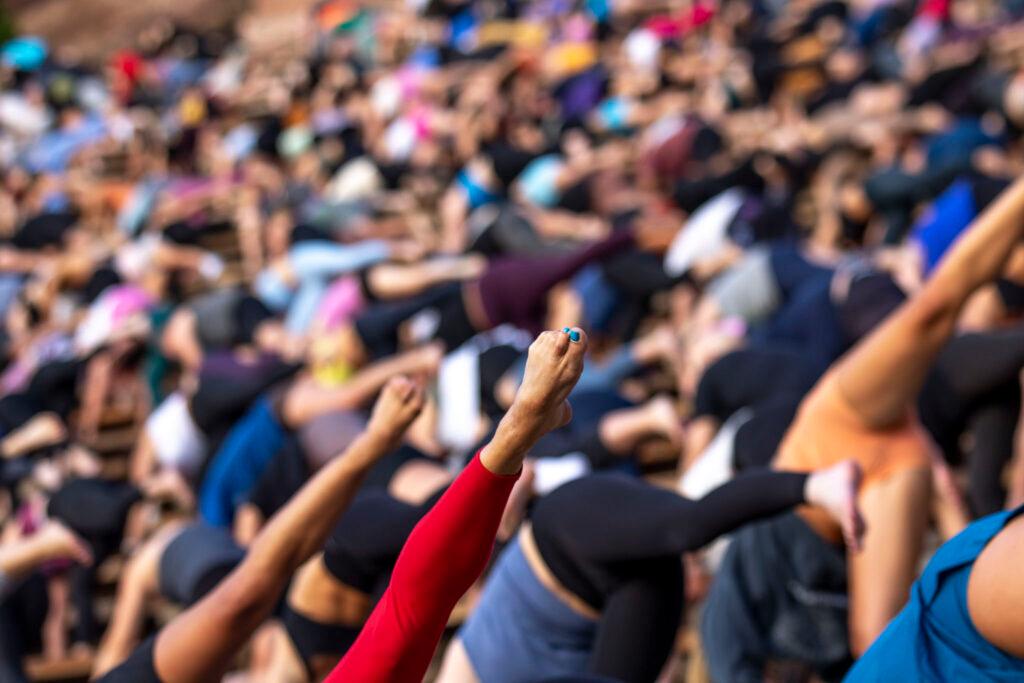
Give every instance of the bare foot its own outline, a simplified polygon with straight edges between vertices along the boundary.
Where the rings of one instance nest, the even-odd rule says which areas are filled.
[[[805,501],[825,508],[841,526],[846,544],[852,551],[860,551],[865,525],[857,504],[857,494],[861,479],[861,471],[859,466],[854,460],[846,460],[826,469],[814,472],[808,477],[805,487]]]
[[[572,342],[568,332],[544,332],[530,345],[524,377],[510,411],[521,425],[540,435],[563,426],[571,420],[572,410],[566,399],[582,373],[584,358],[587,346],[587,339],[583,331],[573,328],[572,333],[578,334],[578,341]]]
[[[572,409],[566,399],[581,375],[587,346],[587,338],[583,330],[566,328],[559,332],[545,331],[530,346],[524,377],[515,399],[499,426],[494,439],[481,453],[481,460],[487,469],[497,474],[510,475],[519,472],[525,454],[541,436],[568,423],[572,417]]]

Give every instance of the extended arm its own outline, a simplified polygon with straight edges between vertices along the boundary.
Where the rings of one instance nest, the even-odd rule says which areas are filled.
[[[364,681],[422,680],[453,606],[482,572],[488,560],[504,508],[527,451],[544,433],[567,423],[572,416],[566,398],[581,374],[586,344],[581,331],[571,331],[577,342],[571,342],[569,329],[560,333],[546,332],[531,346],[524,382],[511,409],[500,424],[493,441],[480,452],[430,512],[415,528],[398,559],[389,587],[352,648],[327,679],[328,683]]]

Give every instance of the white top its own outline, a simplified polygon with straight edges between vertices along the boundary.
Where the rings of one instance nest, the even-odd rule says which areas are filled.
[[[161,465],[177,470],[189,479],[198,475],[206,450],[206,440],[189,413],[186,398],[179,392],[175,392],[168,397],[154,410],[145,423],[145,432],[153,447],[158,461]]]

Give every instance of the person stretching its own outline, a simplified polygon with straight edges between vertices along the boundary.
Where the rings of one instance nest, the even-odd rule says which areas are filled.
[[[348,507],[370,469],[382,457],[396,447],[408,427],[422,410],[423,390],[406,377],[395,377],[388,382],[376,404],[366,430],[342,454],[320,470],[280,512],[274,516],[253,542],[244,560],[204,598],[174,619],[155,636],[136,648],[126,661],[97,679],[105,683],[186,683],[221,679],[235,654],[273,610],[296,569],[321,548],[337,520]]]
[[[505,505],[522,467],[524,456],[542,435],[571,421],[572,411],[566,399],[581,374],[587,341],[583,331],[565,328],[562,332],[543,332],[530,347],[523,384],[507,414],[500,423],[492,441],[479,452],[432,509],[413,530],[397,561],[390,584],[351,648],[327,678],[324,683],[361,682],[422,681],[454,605],[481,574],[489,558]]]

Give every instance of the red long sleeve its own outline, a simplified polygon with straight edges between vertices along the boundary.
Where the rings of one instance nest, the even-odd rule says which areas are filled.
[[[519,476],[497,476],[481,465],[478,454],[451,485],[449,489],[414,529],[399,556],[389,586],[350,650],[326,679],[324,683],[419,683],[423,679],[451,612],[457,602],[483,571],[492,551],[495,535],[509,495]]]

